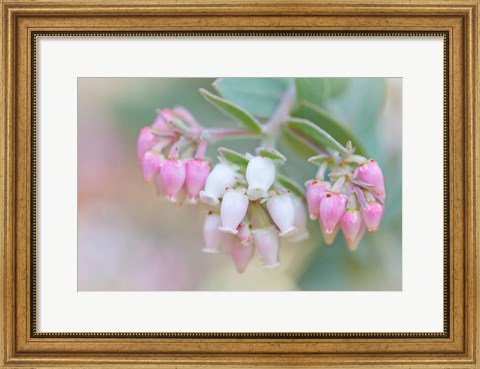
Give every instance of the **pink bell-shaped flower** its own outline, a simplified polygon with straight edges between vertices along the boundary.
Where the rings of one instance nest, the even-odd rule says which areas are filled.
[[[353,244],[363,224],[362,218],[359,210],[355,209],[347,209],[344,214],[341,220],[341,227],[346,239],[348,244]]]
[[[222,198],[226,190],[226,188],[231,187],[235,184],[236,179],[236,175],[235,171],[225,164],[217,164],[213,169],[208,176],[206,181],[204,190],[199,193],[201,201],[212,206],[219,204],[219,198]]]
[[[155,135],[150,127],[144,127],[140,130],[137,142],[137,152],[138,160],[141,162],[146,152],[152,149],[159,140],[159,138]]]
[[[293,234],[293,233],[297,232],[297,228],[294,226],[295,218],[295,210],[293,202],[289,194],[281,194],[272,196],[267,203],[267,208],[271,217],[277,226],[280,230],[279,236],[281,237]]]
[[[369,201],[363,209],[362,207],[362,213],[363,219],[367,228],[369,232],[375,232],[379,226],[383,213],[384,207],[376,201]]]
[[[322,226],[321,221],[320,219],[320,225],[323,239],[326,245],[330,245],[329,246],[333,244],[335,240],[340,228],[339,224],[335,227],[332,233],[326,233],[326,232]]]
[[[248,195],[250,199],[255,200],[268,196],[268,189],[272,186],[275,179],[276,168],[272,160],[268,158],[260,156],[251,158],[247,166],[246,173],[246,177],[248,185],[247,195]]]
[[[292,201],[294,206],[295,212],[295,220],[294,224],[297,229],[297,233],[293,234],[293,236],[289,239],[293,242],[301,242],[309,237],[309,233],[307,229],[307,218],[306,211],[305,207],[301,198],[295,196]]]
[[[240,240],[242,245],[247,246],[251,244],[252,243],[251,224],[248,223],[244,221],[242,221],[237,228],[238,232],[237,236]]]
[[[222,235],[219,230],[221,224],[221,220],[219,214],[209,212],[206,217],[204,222],[203,229],[203,234],[205,246],[202,251],[206,253],[219,253],[222,241]]]
[[[185,163],[177,158],[178,149],[178,145],[174,145],[172,148],[168,159],[163,162],[160,167],[160,174],[165,191],[167,199],[172,202],[176,202],[177,198],[177,194],[182,188],[185,181],[186,173]]]
[[[334,229],[342,217],[345,211],[346,200],[342,194],[334,192],[328,192],[322,196],[320,204],[320,216],[322,229],[328,234],[332,234]]]
[[[385,197],[384,177],[381,168],[375,160],[372,159],[367,162],[359,166],[356,173],[358,178],[362,181],[368,184],[373,185],[372,190],[382,201]]]
[[[174,202],[176,201],[176,196],[182,187],[184,183],[186,175],[185,164],[181,160],[175,159],[166,159],[162,164],[160,168],[160,173],[165,192],[168,200]]]
[[[191,203],[196,203],[198,199],[198,195],[200,190],[202,190],[205,185],[210,169],[210,164],[202,159],[192,159],[187,161],[186,166],[186,175],[185,184],[187,191],[187,201]]]
[[[306,187],[306,195],[309,212],[310,219],[313,220],[317,219],[319,215],[320,203],[322,196],[330,190],[331,186],[330,182],[323,181],[314,179],[315,180],[310,180],[305,183]]]
[[[220,213],[222,225],[219,229],[223,232],[233,234],[237,234],[238,232],[237,228],[242,221],[245,216],[247,212],[249,201],[247,196],[243,193],[229,187],[223,196]]]
[[[141,162],[142,169],[144,181],[146,183],[151,183],[160,170],[160,164],[162,160],[161,154],[153,151],[147,151],[144,155]]]
[[[238,273],[243,273],[252,259],[254,254],[254,248],[252,244],[243,245],[238,239],[233,242],[231,250],[231,255]]]
[[[273,226],[264,228],[256,229],[252,231],[255,246],[260,254],[263,260],[263,266],[266,268],[274,268],[280,265],[278,258],[279,250],[279,243],[278,230]]]
[[[366,229],[365,223],[361,219],[361,224],[358,232],[354,239],[351,241],[350,242],[347,238],[347,244],[350,251],[355,251],[358,247],[359,244],[365,233]]]

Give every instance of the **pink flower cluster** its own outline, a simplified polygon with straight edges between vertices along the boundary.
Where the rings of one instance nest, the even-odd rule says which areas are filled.
[[[200,199],[205,203],[215,207],[206,217],[203,230],[205,244],[204,253],[218,253],[222,250],[232,257],[238,272],[242,273],[253,258],[255,248],[259,254],[265,268],[273,268],[279,265],[279,256],[280,238],[287,237],[293,242],[298,242],[308,237],[308,232],[306,228],[306,212],[302,199],[294,195],[275,184],[276,172],[275,164],[271,159],[261,156],[250,157],[244,176],[242,171],[237,170],[225,162],[216,165],[208,176],[204,191],[200,191]]]
[[[205,139],[233,137],[246,133],[240,129],[209,129],[202,127],[184,107],[158,109],[156,118],[152,125],[141,129],[137,143],[138,160],[141,164],[144,182],[155,184],[157,194],[168,201],[181,205],[184,201],[194,204],[200,201],[212,207],[205,219],[203,228],[204,252],[216,254],[222,251],[232,258],[239,273],[243,273],[257,250],[265,268],[273,268],[279,265],[280,238],[287,238],[292,242],[302,241],[309,236],[307,228],[307,213],[298,189],[294,186],[295,195],[281,185],[277,178],[277,164],[286,160],[282,154],[273,149],[259,147],[257,156],[239,154],[229,150],[239,162],[233,163],[222,156],[212,170],[204,156],[207,145]],[[384,208],[385,190],[383,173],[376,161],[353,154],[354,150],[349,143],[346,155],[331,154],[315,156],[308,160],[320,166],[315,179],[306,182],[306,200],[311,220],[318,219],[325,242],[331,245],[341,228],[351,251],[355,250],[366,231],[375,232],[380,224]],[[329,168],[328,181],[324,178]]]
[[[315,221],[318,217],[324,239],[327,244],[332,244],[339,230],[341,228],[351,251],[355,250],[367,230],[374,233],[379,225],[383,214],[385,194],[384,179],[382,171],[378,164],[375,160],[367,160],[359,155],[352,156],[350,161],[347,156],[346,163],[342,162],[340,166],[336,164],[329,176],[329,181],[324,180],[324,172],[326,168],[326,162],[320,168],[316,178],[306,182],[306,196],[310,218]],[[355,169],[354,163],[358,165]]]
[[[140,131],[137,143],[137,153],[141,166],[145,183],[155,183],[157,194],[171,202],[181,205],[185,199],[189,203],[197,203],[199,193],[203,188],[210,170],[210,165],[204,158],[206,147],[206,142],[200,139],[201,127],[192,115],[184,107],[176,107],[172,109],[165,108],[157,111],[157,117],[151,126],[143,127]],[[192,149],[197,152],[194,157],[189,156]],[[180,157],[182,152],[184,158]]]

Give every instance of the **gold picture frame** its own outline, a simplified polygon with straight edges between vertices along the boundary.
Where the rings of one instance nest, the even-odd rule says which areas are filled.
[[[228,0],[216,1],[101,1],[0,1],[2,22],[2,88],[0,138],[1,175],[0,192],[2,200],[1,225],[1,334],[3,367],[155,367],[176,368],[201,366],[208,367],[366,367],[477,368],[480,361],[479,277],[480,229],[476,212],[479,207],[480,125],[478,119],[479,1],[372,1],[368,5],[355,1],[330,2],[321,0],[295,2],[274,0],[237,2]],[[447,191],[445,195],[445,230],[444,331],[440,333],[246,333],[242,334],[231,332],[206,334],[200,333],[41,333],[36,330],[36,110],[36,39],[41,36],[146,36],[160,34],[183,36],[213,35],[218,36],[243,35],[254,35],[340,34],[346,36],[370,35],[383,36],[443,36],[445,43],[445,101],[444,171]]]

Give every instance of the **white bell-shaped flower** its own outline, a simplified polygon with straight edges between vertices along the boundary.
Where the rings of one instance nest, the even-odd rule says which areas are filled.
[[[281,237],[294,234],[297,230],[294,224],[295,220],[295,210],[293,202],[290,194],[281,194],[272,196],[267,203],[267,208],[271,217],[277,226],[280,230],[279,236]]]
[[[204,190],[199,193],[200,200],[205,203],[213,206],[219,204],[219,199],[225,194],[226,188],[234,185],[236,175],[235,171],[225,164],[217,164],[213,169],[208,176],[206,181]]]
[[[268,191],[275,179],[275,173],[276,169],[272,160],[268,158],[260,156],[255,156],[249,162],[246,171],[246,177],[248,184],[248,189],[247,193],[250,199],[255,200],[268,196]]]
[[[307,229],[307,216],[306,209],[301,198],[295,196],[293,199],[292,199],[295,211],[295,220],[294,224],[297,229],[297,233],[292,236],[290,240],[293,242],[301,242],[309,237],[309,233]]]
[[[219,253],[222,240],[222,235],[219,230],[221,224],[221,220],[219,215],[210,211],[204,221],[203,230],[203,234],[204,238],[205,246],[202,251],[206,253]]]
[[[223,232],[233,234],[237,234],[238,232],[237,228],[242,221],[245,216],[247,212],[249,201],[247,196],[243,193],[232,188],[228,188],[223,196],[220,213],[221,221],[221,227],[218,229]]]
[[[278,258],[279,250],[279,245],[278,230],[273,226],[264,228],[256,229],[252,231],[255,246],[262,258],[263,262],[263,266],[266,268],[274,268],[280,265]]]

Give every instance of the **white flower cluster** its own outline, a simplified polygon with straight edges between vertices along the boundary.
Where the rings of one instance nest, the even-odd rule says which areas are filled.
[[[279,265],[278,257],[280,237],[289,237],[291,241],[298,242],[308,237],[306,226],[307,218],[302,199],[292,194],[275,183],[276,177],[276,167],[274,161],[269,158],[261,156],[250,157],[244,175],[235,167],[225,162],[216,165],[207,178],[204,190],[199,195],[202,202],[220,209],[215,211],[210,211],[204,223],[204,232],[205,247],[203,251],[209,253],[219,253],[222,248],[227,254],[231,255],[239,272],[243,272],[254,255],[254,248],[258,251],[266,268],[272,268]]]

